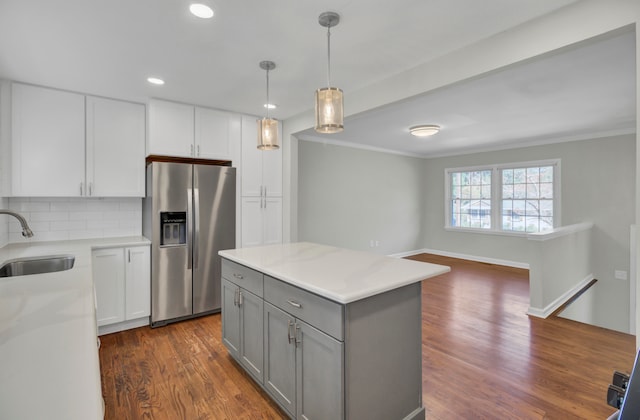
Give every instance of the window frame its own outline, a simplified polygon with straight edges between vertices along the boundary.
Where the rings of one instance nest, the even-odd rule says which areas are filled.
[[[461,167],[447,168],[444,170],[445,180],[444,184],[445,192],[444,208],[445,220],[445,224],[444,229],[449,231],[478,233],[511,236],[525,236],[534,232],[502,230],[502,170],[549,166],[553,166],[553,225],[554,229],[561,226],[561,159],[549,159],[547,160],[517,162]],[[485,171],[491,169],[491,229],[451,226],[452,215],[451,208],[451,174],[458,172],[481,171]]]

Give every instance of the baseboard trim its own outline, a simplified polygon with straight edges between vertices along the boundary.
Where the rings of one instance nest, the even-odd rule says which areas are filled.
[[[572,298],[575,294],[579,292],[590,282],[594,279],[593,273],[591,273],[578,283],[564,293],[544,308],[528,307],[527,314],[535,317],[542,318],[547,318],[567,301]]]
[[[528,269],[530,268],[528,263],[484,257],[452,252],[425,248],[401,256],[413,255],[421,253],[426,253],[443,256],[479,262],[524,269]]]
[[[149,316],[145,317],[113,324],[101,326],[98,327],[98,334],[99,336],[113,333],[149,325]]]
[[[424,250],[419,250],[421,249],[417,250],[403,252],[392,254],[387,255],[387,256],[395,258],[403,258],[409,256],[415,255],[417,254],[424,253]]]

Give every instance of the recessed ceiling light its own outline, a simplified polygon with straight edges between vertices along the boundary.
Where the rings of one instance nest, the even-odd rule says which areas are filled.
[[[211,18],[214,16],[214,11],[208,6],[204,4],[196,3],[194,3],[190,5],[189,9],[192,14],[200,18],[206,19]]]
[[[271,109],[276,109],[278,105],[274,104],[268,103],[270,104],[263,104],[264,108]]]
[[[162,79],[154,77],[148,77],[147,80],[150,83],[156,85],[164,85],[165,82]]]
[[[437,134],[440,130],[440,126],[436,125],[417,125],[419,126],[414,126],[409,129],[410,133],[414,136],[419,137],[426,137],[431,136]]]

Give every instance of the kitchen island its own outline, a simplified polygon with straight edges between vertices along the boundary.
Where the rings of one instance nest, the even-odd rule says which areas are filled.
[[[292,418],[337,419],[424,419],[425,413],[422,404],[421,280],[448,272],[450,267],[393,258],[310,243],[293,243],[222,251],[222,339],[229,352],[238,362]]]

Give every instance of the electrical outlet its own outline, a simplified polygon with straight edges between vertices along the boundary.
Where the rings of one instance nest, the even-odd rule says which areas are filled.
[[[627,271],[621,270],[616,270],[615,269],[614,274],[615,279],[622,280],[627,280]]]

